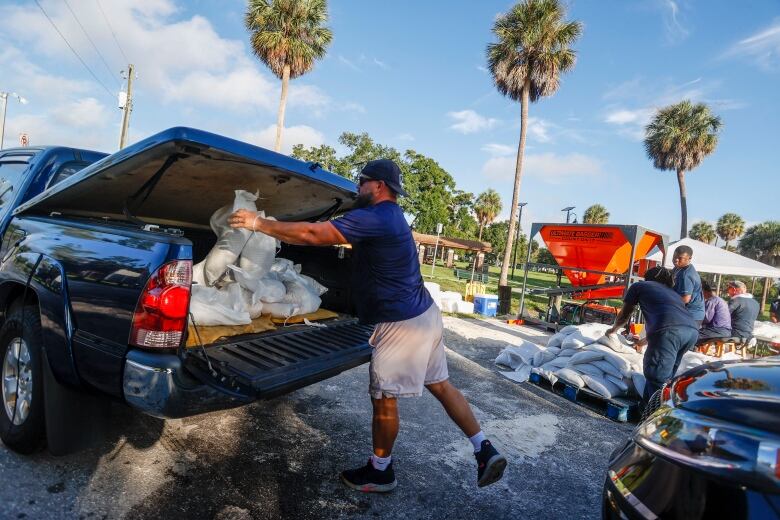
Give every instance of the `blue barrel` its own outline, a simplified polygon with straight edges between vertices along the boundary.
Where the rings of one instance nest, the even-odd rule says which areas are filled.
[[[497,315],[498,297],[499,296],[490,294],[477,294],[473,296],[474,308],[474,312],[486,316],[493,317]]]

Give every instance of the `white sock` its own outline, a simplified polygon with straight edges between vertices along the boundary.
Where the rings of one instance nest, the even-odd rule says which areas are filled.
[[[371,462],[374,468],[378,470],[382,471],[386,470],[390,463],[393,456],[384,457],[384,458],[376,456],[375,454],[371,454]]]
[[[474,449],[474,453],[478,453],[481,449],[481,444],[486,438],[483,432],[479,431],[478,433],[471,437],[469,439],[472,444]]]

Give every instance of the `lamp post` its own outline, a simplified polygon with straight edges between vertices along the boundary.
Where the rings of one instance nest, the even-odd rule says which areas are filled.
[[[432,260],[431,277],[433,277],[435,267],[437,250],[438,246],[439,236],[443,229],[443,224],[437,222],[436,229],[437,236],[436,239],[435,246]]]
[[[566,212],[566,222],[568,225],[569,221],[569,218],[572,211],[572,210],[576,208],[573,206],[569,206],[571,207],[566,207],[561,210]]]
[[[514,280],[516,263],[517,253],[517,249],[519,240],[521,225],[523,206],[527,205],[527,201],[518,203],[519,211],[517,230],[514,245],[513,259],[512,270],[512,277]]]
[[[14,92],[8,93],[10,92],[0,92],[0,100],[2,103],[2,124],[0,124],[0,150],[3,149],[3,142],[4,138],[5,124],[7,109],[7,104],[9,95],[15,98],[22,104],[27,104],[27,99],[21,96]]]

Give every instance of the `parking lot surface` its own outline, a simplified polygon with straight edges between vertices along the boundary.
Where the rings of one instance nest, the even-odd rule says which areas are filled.
[[[601,491],[608,454],[629,435],[630,426],[615,423],[535,386],[511,382],[500,375],[492,360],[507,343],[523,338],[543,344],[546,336],[532,329],[506,325],[496,320],[479,320],[445,317],[450,379],[468,398],[488,437],[510,460],[503,480],[482,490],[476,487],[476,467],[470,445],[432,396],[400,400],[401,429],[393,457],[399,486],[389,495],[366,495],[346,488],[338,479],[339,470],[363,464],[371,451],[371,408],[367,393],[367,364],[280,398],[229,411],[170,421],[151,418],[118,403],[112,407],[110,435],[90,450],[60,458],[44,452],[31,456],[19,456],[0,445],[0,498],[3,518],[211,518],[222,519],[271,518],[319,519],[324,518],[462,518],[597,518],[600,514]]]

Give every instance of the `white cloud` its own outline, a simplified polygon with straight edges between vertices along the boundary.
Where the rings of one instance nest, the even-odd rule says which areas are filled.
[[[550,184],[558,184],[568,177],[591,177],[603,175],[602,164],[598,159],[579,153],[573,153],[565,155],[550,153],[542,154],[532,154],[525,156],[523,167],[524,175],[537,177]],[[510,181],[514,179],[516,158],[504,156],[490,158],[482,167],[482,174],[487,178],[498,181]]]
[[[54,109],[51,113],[54,122],[58,124],[78,128],[88,127],[93,128],[102,126],[110,119],[107,107],[95,98],[89,97],[68,104]]]
[[[682,24],[680,9],[680,4],[674,0],[660,0],[660,5],[663,12],[665,33],[666,38],[669,43],[678,43],[685,39],[689,34],[689,30]]]
[[[356,71],[360,71],[360,68],[356,66],[353,62],[342,55],[338,55],[338,60],[345,65],[350,68]]]
[[[300,143],[306,147],[318,146],[322,145],[325,141],[324,135],[319,131],[309,126],[303,125],[299,125],[285,128],[282,134],[282,153],[289,154],[292,150],[293,146]],[[273,149],[276,135],[276,125],[272,124],[260,131],[247,131],[242,133],[239,137],[240,140],[261,146],[268,149]]]
[[[765,70],[772,71],[780,68],[780,19],[776,19],[769,27],[761,30],[755,34],[736,43],[723,55],[727,57],[742,56],[751,58],[758,66]]]
[[[384,62],[374,57],[373,59],[373,63],[379,67],[383,69],[388,70],[390,67]]]
[[[414,136],[412,134],[408,133],[402,133],[397,136],[396,137],[397,140],[410,142],[415,140]]]
[[[645,125],[649,122],[655,110],[646,108],[632,110],[624,109],[615,110],[607,114],[605,118],[605,122],[620,125],[634,124]]]
[[[493,156],[504,156],[511,155],[516,153],[516,148],[511,146],[506,145],[497,143],[489,143],[483,146],[481,150],[486,152]]]
[[[485,67],[481,65],[477,65],[476,67],[478,71],[485,73],[489,72],[487,71],[489,70]]]
[[[469,109],[455,112],[448,112],[447,116],[455,122],[449,128],[464,134],[470,134],[490,129],[496,126],[499,120],[492,118],[487,118],[479,114],[473,110]]]
[[[531,138],[541,143],[551,142],[551,139],[549,132],[556,126],[540,118],[530,117],[529,116],[527,130],[530,134]]]

